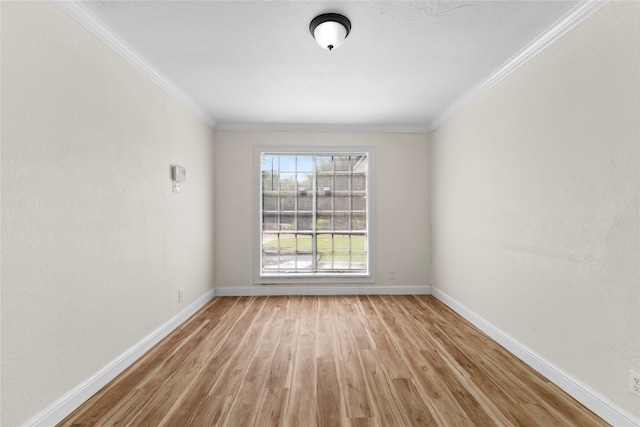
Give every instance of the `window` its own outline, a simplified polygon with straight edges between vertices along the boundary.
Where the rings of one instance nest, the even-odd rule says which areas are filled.
[[[347,150],[343,148],[306,150],[294,149],[256,149],[256,166],[259,183],[258,237],[257,282],[270,283],[270,279],[302,280],[340,278],[362,279],[371,276],[371,186],[372,150],[363,150],[361,146],[358,150]]]

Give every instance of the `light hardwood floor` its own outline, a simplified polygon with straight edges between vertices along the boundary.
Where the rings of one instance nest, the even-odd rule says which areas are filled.
[[[608,425],[580,404],[531,369],[432,296],[274,296],[270,297],[217,297],[58,425],[65,426],[286,426],[301,427],[324,426],[581,426],[604,426]]]

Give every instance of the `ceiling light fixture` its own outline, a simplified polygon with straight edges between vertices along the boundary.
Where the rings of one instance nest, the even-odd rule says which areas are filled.
[[[312,35],[319,45],[323,48],[331,51],[339,46],[349,34],[351,30],[351,23],[348,18],[342,15],[333,13],[327,13],[315,17],[310,23],[309,28]]]

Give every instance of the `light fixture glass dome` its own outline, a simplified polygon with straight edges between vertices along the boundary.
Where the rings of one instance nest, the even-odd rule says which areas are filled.
[[[345,27],[338,23],[333,21],[327,21],[317,26],[314,32],[314,37],[320,46],[325,49],[331,50],[340,46],[346,37],[347,33]]]
[[[349,33],[351,28],[351,24],[349,20],[342,15],[330,13],[331,14],[326,14],[320,15],[313,19],[310,24],[310,31],[314,38],[321,47],[328,50],[332,50],[340,46]]]

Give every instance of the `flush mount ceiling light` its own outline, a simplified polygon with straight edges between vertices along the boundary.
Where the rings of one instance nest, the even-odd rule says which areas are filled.
[[[310,23],[309,28],[312,35],[319,45],[323,48],[331,51],[339,46],[349,34],[351,29],[351,23],[348,18],[342,15],[333,13],[327,13],[315,17]]]

